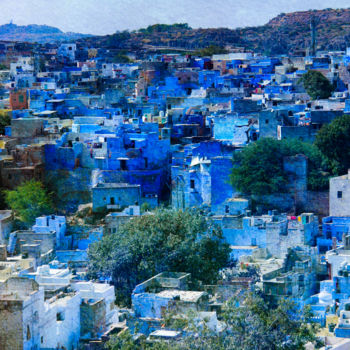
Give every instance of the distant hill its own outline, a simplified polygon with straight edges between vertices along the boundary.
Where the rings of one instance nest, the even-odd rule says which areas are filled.
[[[0,25],[0,40],[10,41],[31,42],[45,43],[50,42],[76,40],[83,37],[88,37],[88,35],[81,34],[68,32],[66,34],[57,28],[44,25],[30,25],[22,26],[10,23],[11,24]]]
[[[319,50],[344,50],[350,43],[350,9],[328,9],[324,10],[314,10],[284,14],[281,14],[262,26],[233,29],[221,28],[193,29],[184,24],[176,24],[172,26],[159,24],[134,32],[122,32],[111,35],[81,39],[88,45],[120,49],[141,49],[148,46],[174,47],[192,50],[214,45],[223,47],[227,45],[235,47],[242,47],[267,54],[290,54],[309,47],[311,42],[310,35],[310,21],[315,18],[317,33],[317,45]]]

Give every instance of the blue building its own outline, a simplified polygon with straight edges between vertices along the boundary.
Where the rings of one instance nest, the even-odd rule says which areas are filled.
[[[228,146],[227,150],[224,145],[219,142],[203,142],[199,144],[185,146],[182,151],[174,153],[173,158],[171,171],[172,183],[172,204],[174,208],[185,208],[205,205],[209,205],[214,212],[227,198],[231,198],[234,192],[233,188],[229,182],[229,176],[232,166],[232,150]]]
[[[92,188],[92,195],[93,211],[106,210],[118,210],[131,205],[139,205],[141,200],[141,190],[140,185],[133,185],[125,183],[99,183]]]

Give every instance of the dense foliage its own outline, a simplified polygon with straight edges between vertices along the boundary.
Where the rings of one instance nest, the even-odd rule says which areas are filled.
[[[115,233],[104,235],[102,240],[92,244],[89,248],[89,272],[91,276],[111,278],[116,289],[117,299],[128,302],[131,292],[136,285],[163,271],[184,272],[190,272],[194,281],[201,281],[208,284],[213,283],[217,280],[219,269],[227,265],[230,250],[228,244],[223,241],[222,232],[208,221],[197,211],[180,211],[161,209],[152,214],[142,216],[134,219],[124,225]]]
[[[116,32],[116,33],[112,35],[108,35],[106,38],[106,43],[107,47],[120,48],[124,48],[125,42],[131,38],[131,36],[130,32],[125,30],[125,31],[120,32]]]
[[[112,62],[115,63],[128,63],[132,62],[128,56],[127,55],[127,51],[125,50],[119,50],[119,52],[113,57]]]
[[[315,145],[319,148],[322,153],[327,159],[333,174],[338,175],[346,173],[350,167],[350,115],[345,115],[335,119],[329,124],[325,124],[319,131],[316,137]]]
[[[188,30],[192,28],[186,23],[175,23],[175,24],[168,25],[170,24],[157,24],[151,25],[146,28],[140,29],[139,32],[149,34],[163,32],[175,31],[182,30]]]
[[[5,134],[5,127],[10,125],[11,123],[11,115],[9,111],[5,110],[0,110],[0,134],[3,135]]]
[[[331,96],[334,89],[332,85],[328,79],[321,73],[317,71],[310,70],[302,76],[300,80],[309,96],[314,100],[319,99],[327,99]]]
[[[194,55],[197,56],[203,56],[201,57],[207,56],[211,56],[215,54],[225,54],[229,52],[225,49],[219,46],[213,45],[208,46],[208,47],[195,51]]]
[[[310,312],[306,309],[303,313],[296,304],[288,300],[282,300],[276,308],[270,308],[266,302],[260,297],[253,294],[248,294],[244,300],[233,299],[228,302],[223,311],[223,331],[219,333],[212,331],[207,326],[198,327],[193,320],[189,319],[187,327],[189,331],[188,336],[178,343],[159,343],[148,345],[145,341],[141,340],[135,342],[129,332],[124,333],[121,337],[115,337],[109,342],[108,347],[111,350],[145,349],[174,350],[221,350],[228,349],[251,350],[292,350],[304,349],[304,345],[309,342],[317,342],[316,333],[318,328],[316,324],[312,322]]]
[[[53,209],[50,195],[47,192],[41,182],[30,180],[20,185],[14,190],[9,190],[5,191],[5,198],[6,202],[10,208],[14,211],[15,215],[25,224],[30,225],[34,223],[36,217],[46,214],[50,214]]]
[[[245,194],[265,195],[277,193],[285,193],[288,180],[288,174],[284,171],[283,162],[284,158],[288,156],[294,156],[298,154],[304,154],[308,159],[308,188],[312,190],[325,189],[328,184],[328,178],[322,175],[321,167],[322,163],[322,155],[318,149],[312,144],[302,142],[296,139],[290,139],[278,140],[270,138],[263,138],[255,142],[250,144],[239,152],[235,152],[233,157],[234,165],[230,176],[232,185],[238,190]]]

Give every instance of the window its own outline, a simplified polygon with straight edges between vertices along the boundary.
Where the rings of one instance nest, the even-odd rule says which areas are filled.
[[[24,102],[24,96],[23,95],[19,95],[19,102],[22,103]]]
[[[115,199],[116,198],[112,197],[110,199],[110,204],[113,205],[115,204]]]
[[[338,199],[342,198],[342,191],[338,191],[337,194],[337,198],[340,198]]]
[[[29,325],[27,325],[26,339],[29,340],[31,339],[31,334]]]
[[[265,121],[265,124],[269,124],[269,120],[267,118]]]
[[[225,205],[225,213],[229,213],[229,206],[227,205]]]
[[[127,170],[126,161],[127,160],[120,160],[120,166],[121,170]]]
[[[56,314],[56,320],[59,321],[63,321],[65,319],[64,316],[64,312],[60,312]]]
[[[193,189],[195,188],[195,180],[191,179],[190,182],[190,188]]]

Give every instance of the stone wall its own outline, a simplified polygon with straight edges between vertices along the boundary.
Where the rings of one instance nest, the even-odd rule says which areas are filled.
[[[80,204],[91,202],[91,169],[78,168],[70,171],[66,170],[46,171],[45,183],[46,182],[50,190],[55,193],[54,200],[55,198],[55,204],[61,209],[71,212],[75,212]]]
[[[19,138],[28,137],[33,137],[38,136],[43,134],[44,126],[44,120],[39,118],[28,118],[24,119],[12,119],[11,124],[11,136],[14,137],[21,137]]]
[[[89,301],[83,301],[80,307],[81,336],[88,335],[92,338],[97,338],[104,330],[106,326],[106,306],[105,302],[102,298],[101,300],[91,302]]]
[[[17,241],[20,246],[24,244],[39,244],[40,248],[40,253],[43,254],[47,253],[51,250],[55,250],[56,246],[56,235],[54,232],[50,233],[35,233],[32,231],[16,231],[17,239]]]
[[[312,212],[320,216],[321,217],[330,215],[329,214],[329,191],[307,191],[306,197],[306,201],[304,204],[304,211],[307,212]]]
[[[23,350],[23,335],[22,310],[23,306],[21,300],[1,300],[0,296],[0,350]]]

